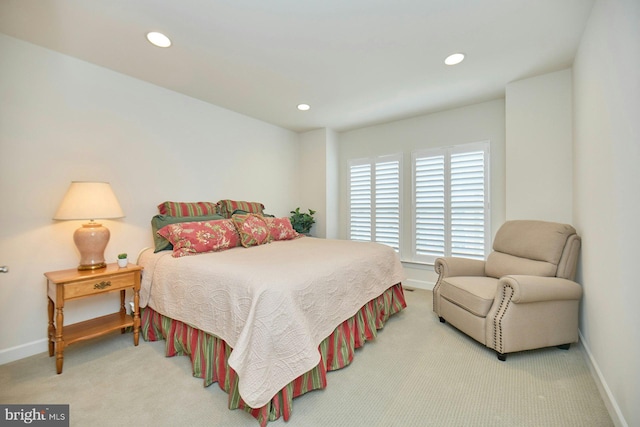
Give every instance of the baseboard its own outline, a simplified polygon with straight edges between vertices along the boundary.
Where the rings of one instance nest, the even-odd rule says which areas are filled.
[[[583,351],[590,371],[595,383],[598,388],[602,398],[615,426],[618,427],[629,427],[620,409],[597,364],[589,348],[586,344],[581,332],[579,332],[579,344]]]
[[[21,345],[2,350],[0,350],[0,365],[8,363],[27,357],[48,351],[48,341],[46,338]]]
[[[427,281],[418,280],[412,279],[408,279],[402,282],[402,283],[404,287],[409,288],[418,289],[429,290],[433,290],[435,283]]]

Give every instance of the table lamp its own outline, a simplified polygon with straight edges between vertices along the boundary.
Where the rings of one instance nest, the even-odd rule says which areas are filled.
[[[95,221],[95,219],[108,219],[123,218],[124,214],[116,197],[109,183],[105,182],[87,182],[73,181],[65,195],[61,204],[53,218],[55,220],[90,220],[74,232],[74,241],[80,253],[80,263],[77,270],[92,270],[106,267],[104,252],[110,237],[110,233],[108,229]]]

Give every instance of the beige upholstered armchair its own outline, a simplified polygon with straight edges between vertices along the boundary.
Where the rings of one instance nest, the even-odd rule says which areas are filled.
[[[553,346],[565,349],[578,340],[578,312],[582,289],[574,280],[581,240],[573,226],[549,222],[520,220],[506,222],[496,234],[492,252],[485,261],[450,257],[438,258],[435,263],[435,271],[440,275],[433,291],[433,309],[442,323],[447,322],[474,339],[497,352],[498,359],[505,361],[506,353]]]

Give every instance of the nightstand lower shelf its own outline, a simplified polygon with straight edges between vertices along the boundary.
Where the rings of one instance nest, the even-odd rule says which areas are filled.
[[[129,327],[134,325],[134,321],[132,316],[119,312],[70,325],[65,325],[63,329],[64,345],[66,346],[79,341],[91,339],[119,329],[124,330],[124,328]],[[55,342],[55,334],[51,341]]]

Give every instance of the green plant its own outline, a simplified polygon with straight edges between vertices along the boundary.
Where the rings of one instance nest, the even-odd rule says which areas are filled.
[[[301,213],[299,207],[289,213],[293,214],[289,217],[293,228],[299,233],[308,234],[312,226],[315,222],[313,215],[317,212],[309,208],[308,213]]]
[[[117,255],[117,258],[120,259],[127,259],[127,253],[121,253]]]

